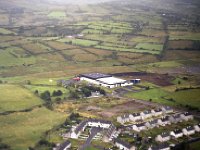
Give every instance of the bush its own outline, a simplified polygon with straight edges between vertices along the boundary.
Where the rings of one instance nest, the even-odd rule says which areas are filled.
[[[58,91],[53,91],[52,97],[53,96],[62,96],[63,92],[60,90],[56,90]]]
[[[42,99],[46,101],[50,101],[51,100],[50,93],[49,91],[46,91],[40,94],[42,95],[40,95],[41,99]]]

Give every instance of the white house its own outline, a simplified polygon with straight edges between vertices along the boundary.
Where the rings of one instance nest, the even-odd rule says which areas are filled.
[[[183,134],[187,136],[189,136],[195,134],[195,130],[193,126],[189,126],[187,127],[182,129]]]
[[[149,128],[154,128],[159,126],[158,121],[158,119],[154,119],[154,120],[149,121],[145,123],[146,127]]]
[[[56,147],[56,150],[69,150],[71,147],[71,142],[69,141],[65,141],[64,143],[60,144]]]
[[[184,112],[186,113],[181,114],[181,118],[186,121],[191,120],[193,120],[193,115],[188,112]]]
[[[156,136],[155,140],[159,142],[165,142],[170,140],[171,138],[169,133],[165,132],[164,132],[161,134]]]
[[[149,118],[153,116],[153,115],[150,110],[146,110],[146,111],[140,113],[141,117],[143,120]]]
[[[74,139],[78,139],[78,138],[82,131],[83,132],[84,131],[86,126],[87,126],[87,121],[82,121],[76,128],[72,128],[71,132],[70,133],[70,137]]]
[[[161,108],[164,114],[173,113],[173,109],[171,107],[167,106]]]
[[[88,119],[87,124],[87,126],[92,127],[108,128],[109,128],[112,123],[110,121],[95,119]]]
[[[196,125],[194,125],[194,128],[196,132],[200,132],[200,124]]]
[[[150,150],[170,150],[170,146],[168,144],[164,143],[165,144],[161,144],[157,146],[151,146],[147,149]]]
[[[83,121],[74,129],[73,128],[71,132],[70,133],[70,137],[75,139],[79,139],[78,138],[82,131],[83,132],[85,130],[86,126],[93,127],[97,127],[102,128],[106,129],[104,128],[108,129],[112,124],[111,122],[106,120],[93,119],[90,119]]]
[[[130,144],[123,141],[119,139],[115,139],[114,142],[114,143],[116,146],[117,147],[121,150],[134,150],[137,148],[135,146],[131,146]]]
[[[142,118],[140,114],[141,113],[132,113],[134,114],[130,114],[129,117],[132,122],[135,122],[141,120]]]
[[[182,122],[184,120],[181,118],[181,114],[177,114],[170,116],[169,119],[171,122],[171,123],[175,123]]]
[[[178,129],[174,129],[176,130],[170,132],[170,135],[174,138],[178,138],[183,137],[183,133],[182,130]]]
[[[135,131],[139,132],[143,130],[146,130],[147,128],[145,124],[146,123],[139,123],[141,124],[136,124],[132,125],[132,129]]]
[[[152,109],[151,112],[154,117],[155,116],[160,116],[164,113],[163,112],[161,108],[159,109],[154,109],[156,110]]]
[[[113,123],[108,129],[106,133],[104,135],[102,140],[105,142],[109,142],[112,141],[117,132],[116,129],[116,128]]]
[[[159,125],[163,126],[168,125],[172,124],[171,123],[169,119],[169,116],[165,116],[165,117],[160,118],[162,119],[158,119],[158,121]]]
[[[117,118],[117,122],[121,123],[122,124],[127,123],[125,122],[130,122],[129,114],[125,114],[121,116],[118,116]]]

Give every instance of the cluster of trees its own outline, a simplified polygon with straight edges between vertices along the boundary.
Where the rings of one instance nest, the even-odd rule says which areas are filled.
[[[45,102],[46,107],[49,109],[53,109],[52,105],[51,96],[50,92],[48,91],[46,91],[40,94],[40,98],[44,100]]]
[[[104,90],[99,87],[91,86],[86,86],[88,85],[84,86],[80,88],[77,90],[78,89],[74,90],[70,90],[70,95],[69,97],[74,99],[78,99],[84,97],[89,97],[91,96],[91,92],[96,92],[96,91],[103,95],[107,94],[106,93],[105,90]]]

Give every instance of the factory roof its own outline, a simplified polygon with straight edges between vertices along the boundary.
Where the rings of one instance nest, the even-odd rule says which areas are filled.
[[[80,74],[80,76],[92,79],[96,80],[97,79],[109,77],[113,77],[111,75],[100,73],[90,73],[86,74]]]
[[[125,80],[113,77],[104,77],[106,78],[102,78],[96,79],[99,81],[103,83],[111,85],[124,83],[127,81]]]

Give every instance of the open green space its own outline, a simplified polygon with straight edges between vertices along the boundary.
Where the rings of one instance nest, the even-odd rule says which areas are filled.
[[[1,50],[0,48],[0,66],[14,66],[26,64],[31,64],[35,63],[36,60],[35,57],[32,56],[23,58],[18,58],[14,55],[11,53],[13,53],[13,49],[9,49],[11,50],[10,53],[8,49],[6,50]]]
[[[147,49],[152,50],[161,51],[163,49],[163,45],[159,44],[145,43],[140,43],[138,44],[137,44],[135,48],[138,49],[146,49],[149,50]]]
[[[11,111],[15,111],[22,110],[30,108],[34,106],[40,105],[43,103],[42,100],[41,100],[28,90],[23,88],[24,87],[17,86],[19,85],[14,85],[0,84],[0,96],[1,94],[0,101],[1,105],[0,106],[0,112]]]
[[[57,18],[61,18],[66,17],[66,15],[64,11],[53,11],[49,13],[48,16],[48,17]]]
[[[27,150],[27,148],[31,146],[32,147],[37,143],[44,134],[44,132],[49,130],[55,126],[56,126],[64,122],[66,115],[51,111],[45,108],[39,108],[35,109],[30,112],[14,113],[9,115],[1,116],[0,117],[0,124],[1,128],[0,133],[0,138],[3,139],[2,142],[10,146],[12,149],[17,150]]]
[[[4,28],[0,28],[0,34],[7,35],[12,34],[16,34],[14,32]]]
[[[175,92],[172,94],[167,96],[166,98],[172,98],[174,99],[176,103],[184,105],[184,106],[187,105],[195,107],[200,108],[200,99],[199,101],[200,93],[200,89],[191,89],[187,90],[184,90]]]
[[[70,43],[74,45],[85,46],[93,46],[98,44],[98,41],[89,40],[79,39],[71,39],[67,38],[69,39],[66,38],[65,39],[61,39],[57,41],[63,42]]]

